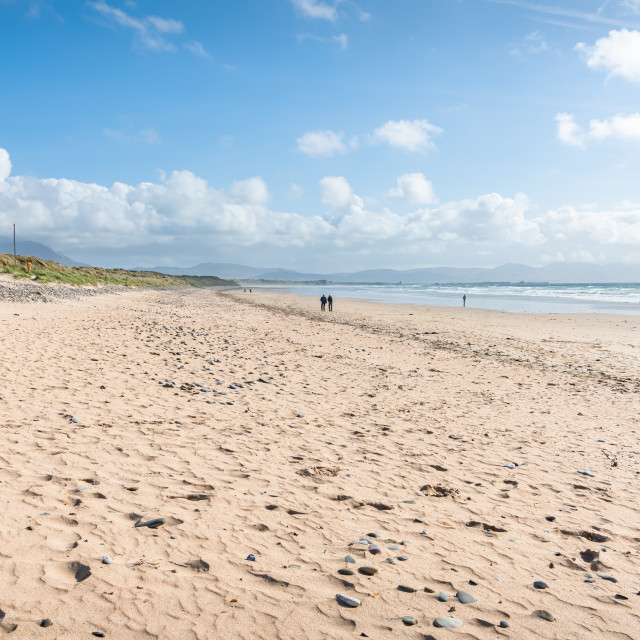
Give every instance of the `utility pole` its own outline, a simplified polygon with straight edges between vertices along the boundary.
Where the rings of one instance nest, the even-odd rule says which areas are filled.
[[[14,222],[13,227],[13,233],[14,259],[14,267],[15,267],[17,263],[16,248],[16,226]]]

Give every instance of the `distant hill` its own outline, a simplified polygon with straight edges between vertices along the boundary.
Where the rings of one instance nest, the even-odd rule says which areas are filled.
[[[18,240],[16,246],[18,255],[29,256],[33,256],[44,260],[53,261],[59,264],[70,267],[79,266],[90,266],[83,263],[78,262],[54,250],[46,245],[36,242],[25,240]],[[0,254],[13,254],[13,239],[8,237],[0,237]]]
[[[323,280],[338,283],[356,282],[361,283],[411,284],[495,282],[607,283],[614,282],[640,282],[640,265],[611,264],[607,265],[599,265],[584,263],[555,263],[539,267],[511,263],[492,268],[471,268],[437,267],[404,270],[384,269],[372,269],[348,273],[307,273],[281,268],[263,268],[227,263],[202,263],[193,267],[187,268],[154,267],[153,271],[174,275],[208,275],[231,279],[300,282]]]

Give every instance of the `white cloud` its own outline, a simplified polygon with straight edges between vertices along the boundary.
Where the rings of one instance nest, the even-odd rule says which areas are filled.
[[[205,49],[201,42],[193,41],[192,42],[188,42],[183,45],[185,49],[186,49],[195,55],[206,58],[210,58],[211,56]]]
[[[244,180],[234,182],[231,187],[231,194],[238,202],[246,204],[263,205],[267,203],[270,198],[267,185],[261,177],[254,177]]]
[[[9,154],[4,148],[0,148],[0,183],[2,182],[11,175],[12,165]]]
[[[305,191],[303,187],[295,183],[291,183],[287,194],[290,199],[294,200],[298,199],[304,195]]]
[[[321,179],[320,184],[322,191],[322,200],[324,203],[337,208],[341,208],[352,204],[354,197],[352,190],[347,180],[341,176],[329,176]]]
[[[339,45],[339,46],[342,50],[346,50],[348,47],[348,36],[343,33],[338,35],[333,36],[332,40]]]
[[[344,133],[337,133],[330,130],[324,131],[313,131],[305,133],[304,135],[297,139],[298,150],[306,155],[315,156],[332,156],[338,153],[346,153],[348,148],[343,139]]]
[[[619,0],[619,5],[625,8],[630,10],[635,13],[640,13],[640,0]]]
[[[297,42],[303,42],[308,40],[323,43],[331,43],[336,45],[343,51],[348,48],[348,37],[345,33],[328,37],[324,37],[309,33],[300,33],[296,35]]]
[[[542,53],[548,50],[548,45],[543,35],[537,30],[525,36],[521,42],[512,47],[511,52],[512,55],[531,54],[535,54]]]
[[[317,19],[325,19],[333,22],[337,16],[337,11],[336,6],[320,0],[292,0],[293,4],[301,13],[307,17]]]
[[[112,138],[124,143],[139,142],[144,142],[150,144],[157,144],[160,140],[159,134],[152,127],[133,134],[127,134],[119,130],[109,129],[104,129],[103,132],[105,136]]]
[[[640,113],[625,115],[617,115],[606,120],[600,120],[594,119],[590,120],[588,131],[577,124],[573,115],[565,113],[556,115],[558,139],[565,144],[581,148],[585,148],[588,141],[603,141],[609,139],[616,139],[626,141],[640,141]]]
[[[640,31],[622,29],[609,31],[608,36],[598,39],[594,45],[590,46],[583,43],[578,43],[575,48],[585,55],[588,66],[593,69],[608,71],[610,76],[620,76],[631,82],[640,82]]]
[[[433,203],[435,200],[435,196],[432,183],[426,179],[422,173],[407,173],[397,178],[397,187],[392,188],[389,192],[390,197],[401,198],[411,204],[424,205]]]
[[[10,157],[0,149],[0,228],[10,228],[12,221],[19,221],[22,236],[46,242],[61,250],[80,246],[86,251],[108,246],[110,251],[119,251],[124,260],[139,246],[155,247],[148,254],[179,254],[194,260],[205,258],[213,250],[246,247],[256,256],[267,249],[277,256],[296,250],[308,258],[334,252],[337,256],[364,253],[378,256],[379,264],[386,262],[385,256],[424,256],[426,252],[492,252],[493,256],[504,255],[504,251],[538,251],[551,256],[558,253],[591,256],[615,259],[623,250],[634,251],[640,244],[640,204],[624,203],[619,209],[603,210],[594,207],[565,206],[535,215],[527,196],[506,197],[496,193],[421,207],[404,216],[386,208],[371,210],[343,176],[327,176],[320,181],[323,202],[332,211],[325,217],[279,211],[267,208],[268,189],[261,177],[233,183],[228,192],[214,187],[188,170],[174,171],[159,183],[145,182],[133,186],[116,181],[111,187],[71,180],[11,175]]]
[[[444,130],[424,120],[411,120],[389,121],[374,131],[374,137],[378,140],[388,143],[390,146],[412,152],[423,152],[436,147],[430,138],[434,135],[440,133]]]
[[[573,115],[566,113],[560,113],[556,115],[557,129],[557,136],[560,141],[567,145],[582,148],[585,146],[585,134],[582,128],[575,122],[575,118]]]
[[[104,0],[96,0],[88,3],[95,10],[112,25],[118,26],[134,31],[134,43],[140,47],[154,51],[176,51],[176,45],[168,38],[185,34],[184,24],[178,20],[151,15],[136,17],[119,8],[110,5]],[[210,57],[201,43],[193,41],[182,44],[184,48],[195,55],[206,57]],[[135,7],[135,4],[126,4],[130,7]]]

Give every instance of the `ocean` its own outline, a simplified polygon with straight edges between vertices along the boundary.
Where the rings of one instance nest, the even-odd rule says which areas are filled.
[[[481,283],[477,284],[379,285],[347,285],[333,284],[329,286],[307,285],[297,285],[269,286],[270,289],[286,289],[300,294],[320,297],[323,293],[332,295],[337,309],[340,298],[358,298],[383,303],[393,303],[436,306],[462,306],[462,296],[467,295],[466,305],[470,308],[478,308],[523,313],[597,313],[640,314],[640,283],[567,284],[527,283],[515,284]]]

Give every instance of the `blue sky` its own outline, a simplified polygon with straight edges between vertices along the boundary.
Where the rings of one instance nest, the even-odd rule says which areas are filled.
[[[77,259],[108,265],[192,264],[202,261],[227,261],[315,270],[443,265],[488,266],[513,261],[541,264],[556,260],[640,262],[640,0],[255,0],[178,2],[174,0],[0,0],[0,229],[16,223],[26,237],[45,242]]]

